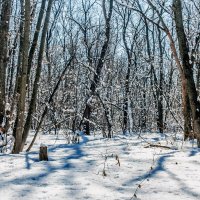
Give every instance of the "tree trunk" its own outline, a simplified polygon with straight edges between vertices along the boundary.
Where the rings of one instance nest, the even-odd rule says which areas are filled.
[[[133,43],[131,44],[131,48],[129,48],[127,43],[126,36],[127,27],[129,22],[131,13],[130,10],[127,13],[127,9],[123,17],[123,30],[122,37],[125,48],[126,54],[127,54],[128,62],[127,70],[125,80],[125,91],[123,107],[123,133],[125,134],[127,132],[128,128],[128,106],[129,92],[129,85],[130,73],[132,62],[132,57]],[[126,18],[126,13],[127,15],[127,21]]]
[[[182,103],[183,109],[184,125],[184,140],[188,139],[189,136],[192,130],[191,119],[192,115],[191,117],[191,111],[189,97],[188,95],[186,81],[187,81],[184,76],[183,74],[181,79],[182,81]]]
[[[164,80],[163,69],[163,49],[161,36],[161,32],[159,28],[158,29],[158,37],[159,43],[160,59],[160,68],[159,85],[157,89],[158,89],[157,94],[158,94],[157,97],[157,101],[158,105],[157,109],[158,111],[157,126],[160,133],[163,133],[164,132],[164,128],[163,113],[163,84]]]
[[[26,96],[26,89],[27,73],[28,59],[29,43],[30,23],[30,0],[24,0],[26,1],[21,0],[22,8],[24,8],[24,12],[22,9],[22,19],[20,20],[24,20],[23,39],[23,46],[20,46],[21,51],[19,52],[22,53],[22,60],[20,69],[19,74],[19,99],[17,105],[17,113],[14,130],[15,143],[14,146],[13,153],[19,153],[21,149],[22,137],[23,128],[24,122],[25,102]]]
[[[42,2],[39,15],[38,18],[37,24],[36,26],[34,35],[31,47],[29,52],[28,61],[27,77],[27,85],[29,82],[29,78],[31,70],[34,54],[38,43],[38,40],[40,31],[43,18],[43,17],[45,10],[45,6],[46,0],[42,0]]]
[[[90,135],[90,127],[89,123],[90,125],[89,121],[91,114],[91,108],[88,102],[87,101],[86,106],[84,113],[85,122],[84,123],[84,132],[86,135]]]
[[[162,27],[168,38],[170,42],[170,47],[176,63],[178,69],[181,77],[182,85],[182,94],[184,122],[184,131],[184,135],[187,135],[188,131],[187,129],[191,129],[191,119],[188,114],[189,112],[190,114],[191,104],[187,107],[188,102],[190,102],[189,97],[190,96],[188,92],[187,81],[185,70],[187,68],[191,70],[188,74],[188,76],[190,72],[190,77],[192,74],[192,78],[193,80],[193,74],[192,70],[189,65],[189,57],[188,53],[189,51],[187,47],[187,41],[184,30],[182,18],[181,1],[177,1],[175,0],[173,1],[175,13],[175,20],[177,32],[177,34],[179,42],[179,51],[181,55],[182,64],[181,64],[176,48],[175,43],[169,30],[162,17],[157,9],[152,3],[150,0],[147,0],[148,4],[150,5],[153,10],[155,10],[163,27]],[[185,56],[188,57],[186,60],[187,60],[188,64],[184,63],[183,61]],[[186,49],[186,51],[183,57],[183,51],[182,53],[180,52],[184,50],[182,49]],[[194,84],[194,80],[190,81],[193,82],[192,86],[194,90],[195,85]]]
[[[40,146],[39,159],[41,161],[48,161],[48,155],[47,146],[43,145],[44,146]]]
[[[197,139],[198,147],[200,147],[200,105],[197,99],[198,97],[196,88],[193,76],[193,67],[190,63],[189,53],[189,49],[187,39],[185,33],[183,22],[182,13],[182,7],[181,0],[174,0],[173,2],[173,6],[175,17],[176,30],[178,39],[179,49],[181,60],[182,62],[183,72],[186,84],[186,89],[188,94],[190,106],[192,112],[193,128],[194,134],[196,135]]]
[[[32,116],[34,112],[36,104],[37,96],[39,85],[40,76],[42,67],[43,54],[45,45],[46,37],[46,33],[47,33],[50,16],[53,0],[49,0],[46,16],[43,29],[40,46],[38,58],[38,62],[36,72],[32,95],[31,100],[29,107],[28,113],[25,124],[22,139],[21,150],[22,152],[25,143],[27,139],[28,135],[31,125],[32,120]]]
[[[5,111],[5,89],[6,71],[8,59],[7,57],[8,47],[7,45],[9,36],[8,31],[9,33],[9,25],[11,10],[11,0],[7,0],[3,2],[1,10],[0,27],[0,125],[2,125],[4,119]]]
[[[90,87],[90,96],[95,95],[96,95],[96,89],[100,79],[101,71],[104,65],[104,61],[108,47],[110,38],[110,33],[111,27],[110,25],[112,13],[113,7],[113,0],[110,0],[109,10],[108,13],[106,13],[105,0],[103,0],[102,6],[105,19],[105,38],[101,51],[100,56],[98,60],[95,74]],[[89,122],[91,114],[91,110],[90,105],[87,101],[86,106],[86,107],[84,111],[83,118],[85,118],[84,129],[86,130],[84,130],[87,135],[90,134],[90,127]]]

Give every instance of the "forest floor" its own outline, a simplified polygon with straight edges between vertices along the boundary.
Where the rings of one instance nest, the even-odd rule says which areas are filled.
[[[17,155],[7,154],[0,154],[0,169],[1,173],[0,186],[0,200],[48,200],[129,200],[133,199],[150,200],[195,200],[200,199],[200,150],[192,146],[191,142],[182,142],[180,138],[175,141],[173,137],[169,136],[162,136],[158,134],[142,134],[142,138],[135,135],[130,136],[117,135],[110,139],[103,139],[101,135],[83,136],[82,134],[79,144],[67,144],[67,140],[61,132],[57,135],[40,135],[31,152]],[[48,148],[49,161],[43,161],[39,162],[38,155],[39,146],[41,142],[46,144]],[[152,144],[168,146],[169,149],[161,147],[151,147],[147,148],[148,142]]]

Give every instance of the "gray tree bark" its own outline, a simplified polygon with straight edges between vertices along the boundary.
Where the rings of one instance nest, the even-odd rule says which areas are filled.
[[[2,125],[5,113],[5,87],[6,71],[8,60],[7,55],[8,51],[7,42],[8,44],[9,32],[9,25],[11,9],[11,0],[5,0],[2,4],[0,22],[0,125]]]
[[[47,32],[50,19],[51,10],[52,6],[53,0],[49,0],[47,10],[46,16],[42,33],[38,58],[38,62],[36,72],[33,88],[32,96],[31,97],[31,101],[29,107],[28,113],[24,127],[22,138],[21,148],[21,152],[23,150],[25,142],[26,142],[31,125],[32,120],[32,116],[35,110],[36,103],[38,90],[39,86],[39,82],[41,73],[43,56]],[[40,18],[39,21],[41,20]]]
[[[174,0],[173,3],[173,7],[175,18],[176,30],[178,39],[179,49],[182,64],[184,77],[185,77],[185,81],[186,89],[188,94],[190,107],[191,108],[193,124],[193,133],[197,139],[198,147],[200,147],[200,104],[197,99],[198,97],[193,75],[193,67],[190,61],[189,52],[189,48],[187,39],[184,28],[183,22],[182,9],[182,5],[181,0]]]
[[[22,7],[24,7],[24,11],[22,11],[22,19],[20,20],[24,20],[23,35],[23,44],[24,45],[20,46],[21,52],[20,50],[22,60],[21,65],[19,71],[19,90],[17,108],[17,112],[14,130],[13,132],[15,132],[13,134],[15,138],[15,142],[14,146],[13,153],[19,153],[21,149],[22,137],[23,128],[24,124],[25,101],[26,97],[26,88],[27,74],[28,60],[29,44],[30,24],[30,10],[31,12],[30,4],[30,0],[21,0]]]

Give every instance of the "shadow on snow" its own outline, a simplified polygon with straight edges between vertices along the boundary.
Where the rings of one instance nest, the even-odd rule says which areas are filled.
[[[49,147],[49,152],[53,152],[59,149],[65,149],[63,150],[72,149],[75,151],[72,154],[61,157],[58,157],[58,159],[50,159],[50,160],[46,162],[46,161],[39,162],[39,158],[36,158],[36,154],[39,157],[38,152],[33,152],[24,154],[16,155],[8,155],[6,156],[13,157],[25,157],[25,159],[26,169],[31,172],[30,168],[33,168],[32,164],[37,163],[38,163],[39,167],[43,166],[46,168],[44,169],[40,169],[41,171],[34,173],[30,175],[24,175],[22,174],[20,178],[16,178],[8,181],[1,181],[0,188],[6,187],[10,184],[26,185],[26,188],[22,188],[21,192],[18,192],[18,196],[27,196],[32,191],[31,187],[34,186],[38,186],[42,179],[46,178],[51,174],[56,172],[59,170],[66,170],[66,171],[72,168],[75,168],[74,164],[66,161],[69,161],[75,159],[79,159],[87,155],[83,152],[82,147],[84,144],[88,142],[88,138],[84,135],[81,135],[82,139],[82,141],[78,144],[70,144],[72,145],[62,144],[58,145]],[[70,173],[66,175],[69,176],[65,179],[68,180],[72,181],[73,179],[73,175],[74,174]],[[59,162],[59,166],[53,166],[54,162],[59,160],[64,162]],[[62,156],[63,154],[65,152],[62,152]]]

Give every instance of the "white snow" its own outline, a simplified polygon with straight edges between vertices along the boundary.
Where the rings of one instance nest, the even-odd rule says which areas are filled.
[[[57,135],[41,135],[30,153],[22,153],[18,155],[8,154],[0,154],[0,169],[1,173],[0,190],[0,199],[5,200],[27,200],[31,199],[38,200],[72,200],[76,199],[85,200],[128,200],[132,199],[151,200],[195,200],[200,199],[200,191],[199,187],[200,179],[200,151],[188,142],[182,144],[181,140],[176,141],[163,137],[157,134],[142,134],[142,139],[137,136],[130,136],[118,135],[111,139],[102,139],[101,136],[81,136],[80,144],[68,144],[63,134]],[[38,154],[40,143],[45,143],[48,147],[48,151],[49,161],[45,161],[39,162],[39,155]],[[143,148],[148,146],[146,142],[163,145],[176,147],[177,150],[168,149],[157,147]]]
[[[15,138],[11,135],[7,135],[2,133],[1,131],[0,133],[0,153],[9,154],[12,152],[14,145]]]

